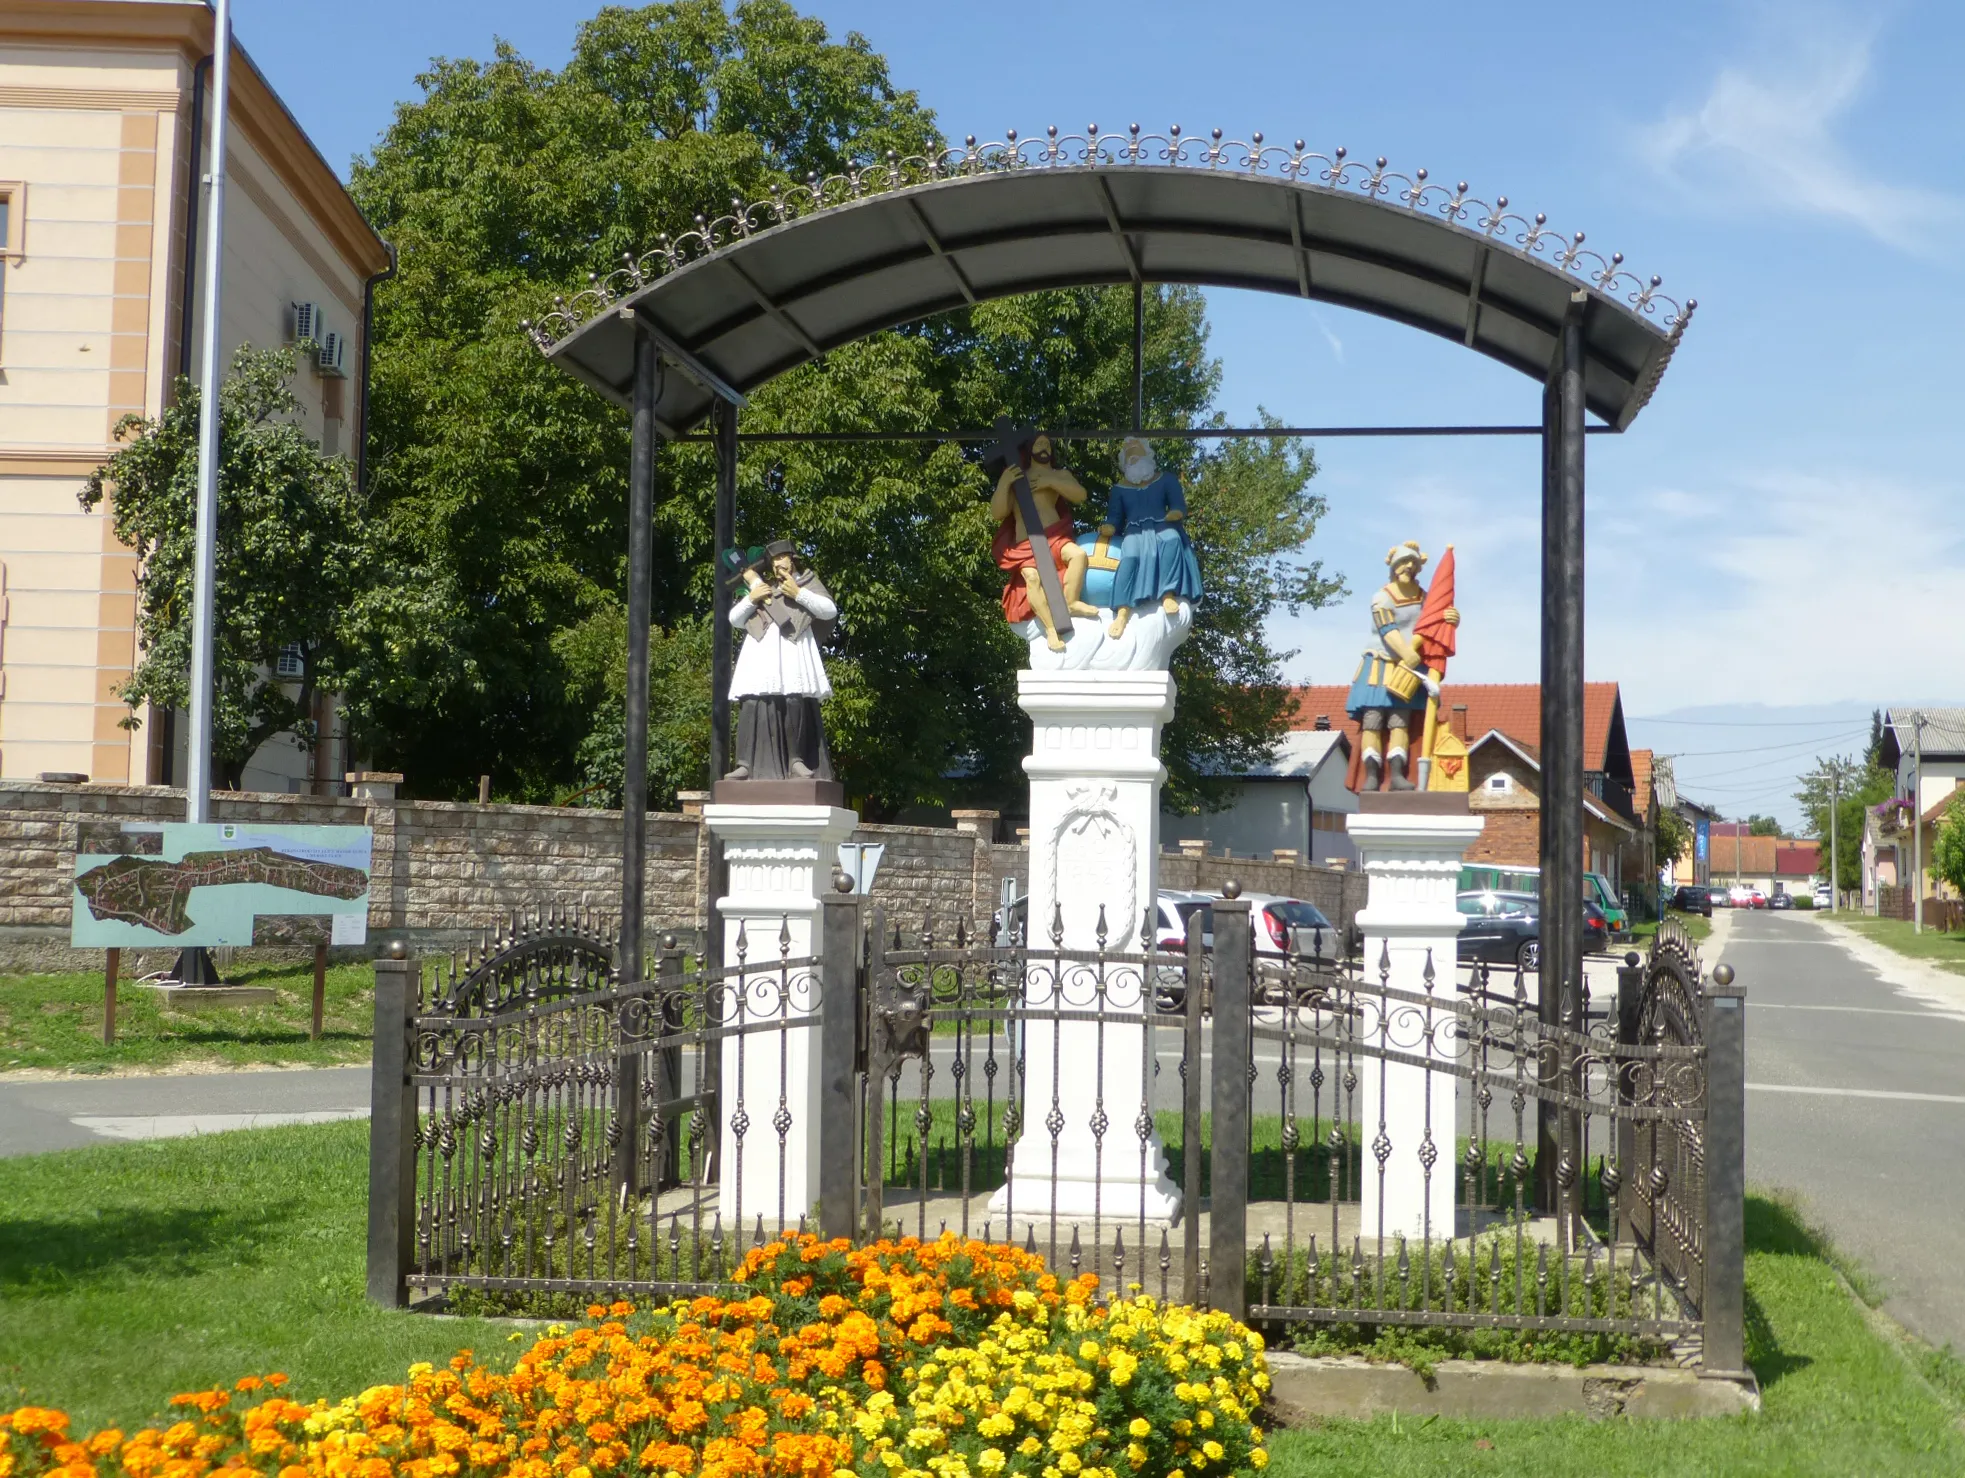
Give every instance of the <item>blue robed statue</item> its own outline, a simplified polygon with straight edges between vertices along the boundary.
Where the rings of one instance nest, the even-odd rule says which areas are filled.
[[[1123,479],[1110,488],[1106,518],[1100,529],[1102,547],[1118,546],[1110,600],[1116,616],[1108,632],[1115,639],[1123,633],[1135,609],[1158,600],[1167,614],[1178,613],[1181,602],[1195,603],[1202,594],[1201,571],[1184,523],[1186,512],[1183,488],[1174,472],[1160,470],[1150,449],[1142,438],[1128,437],[1122,444],[1119,463]]]

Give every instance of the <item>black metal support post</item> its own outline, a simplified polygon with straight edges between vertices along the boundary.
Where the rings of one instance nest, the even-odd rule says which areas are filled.
[[[415,1211],[415,1093],[409,1075],[416,966],[402,941],[396,939],[375,965],[374,1024],[371,1081],[370,1154],[367,1260],[367,1293],[370,1300],[388,1307],[405,1307],[414,1253]]]
[[[1617,1233],[1632,1226],[1631,1214],[1638,1204],[1636,1180],[1636,1122],[1623,1117],[1615,1122],[1614,1162],[1619,1172],[1616,1204],[1606,1205],[1606,1215],[1611,1221],[1612,1241],[1623,1240]],[[1634,951],[1626,954],[1617,974],[1615,1039],[1619,1049],[1638,1045],[1644,973],[1640,956]],[[1620,1052],[1613,1058],[1616,1074],[1615,1092],[1618,1104],[1628,1107],[1637,1104],[1637,1082],[1632,1069],[1634,1063]]]
[[[686,1002],[683,991],[684,953],[674,932],[665,932],[659,941],[656,962],[657,999],[665,1044],[655,1055],[657,1078],[656,1103],[665,1104],[681,1096],[682,1048],[677,1044],[688,1027]],[[682,1184],[683,1119],[675,1110],[660,1111],[666,1121],[659,1136],[651,1132],[658,1189]]]
[[[1735,1377],[1745,1374],[1744,1333],[1745,990],[1735,983],[1732,968],[1723,964],[1716,968],[1704,999],[1704,1030],[1707,1052],[1707,1118],[1705,1140],[1705,1211],[1702,1319],[1704,1326],[1702,1376]]]
[[[1133,289],[1134,340],[1133,345],[1133,414],[1132,429],[1136,435],[1144,430],[1144,346],[1145,334],[1144,311],[1144,286],[1142,282],[1134,282]]]
[[[1544,396],[1544,454],[1541,587],[1543,610],[1541,661],[1541,924],[1538,1006],[1542,1022],[1580,1030],[1585,856],[1583,719],[1584,701],[1584,315],[1588,294],[1573,294]],[[1581,1188],[1580,1152],[1559,1123],[1555,1106],[1545,1099],[1538,1106],[1537,1201],[1544,1209],[1556,1209],[1560,1161],[1569,1156],[1569,1187]]]
[[[860,1134],[856,1063],[860,1011],[858,955],[861,935],[858,899],[851,892],[851,881],[841,874],[848,891],[831,891],[823,898],[821,926],[821,1003],[819,1161],[819,1215],[821,1233],[826,1239],[851,1238],[855,1230],[859,1188],[854,1157]]]
[[[627,582],[628,649],[626,671],[620,950],[621,979],[642,979],[646,875],[647,747],[652,566],[652,522],[655,455],[658,441],[655,408],[659,394],[661,371],[657,346],[643,333],[635,338],[635,369],[628,507],[629,540]]]
[[[646,897],[647,738],[649,701],[649,655],[652,594],[652,520],[655,453],[659,434],[655,424],[655,407],[659,393],[660,368],[656,345],[644,334],[636,335],[630,478],[628,492],[627,651],[626,660],[621,900],[618,977],[625,982],[641,981],[645,974],[643,939]],[[619,1130],[615,1143],[612,1177],[616,1201],[623,1204],[638,1191],[635,1169],[639,1138],[641,1055],[622,1053],[616,1060],[614,1113]]]
[[[1250,1143],[1250,1084],[1247,1073],[1251,1060],[1250,982],[1251,925],[1250,904],[1239,897],[1240,888],[1231,881],[1213,905],[1215,950],[1213,1005],[1210,1234],[1208,1279],[1211,1306],[1239,1319],[1246,1317],[1247,1209]]]
[[[1201,1248],[1199,1229],[1203,1156],[1200,1135],[1202,1108],[1202,1031],[1206,981],[1202,911],[1196,908],[1188,917],[1185,936],[1184,1005],[1182,1078],[1183,1126],[1183,1296],[1189,1305],[1199,1305]]]
[[[716,567],[714,587],[712,647],[712,717],[710,747],[710,782],[713,787],[729,767],[731,737],[729,693],[733,655],[733,631],[725,617],[729,600],[729,573],[723,564],[723,553],[735,543],[734,523],[738,458],[738,410],[734,405],[719,401],[714,412],[714,433],[718,461],[713,520]]]

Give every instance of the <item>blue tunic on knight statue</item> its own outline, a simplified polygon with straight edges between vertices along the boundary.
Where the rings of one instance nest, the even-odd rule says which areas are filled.
[[[1129,437],[1121,445],[1120,464],[1123,480],[1112,484],[1102,534],[1119,542],[1119,558],[1111,599],[1116,614],[1109,633],[1114,639],[1122,635],[1135,610],[1158,601],[1169,616],[1178,613],[1181,603],[1197,603],[1202,593],[1201,571],[1184,523],[1186,512],[1183,488],[1174,473],[1160,470],[1149,447],[1141,438]]]

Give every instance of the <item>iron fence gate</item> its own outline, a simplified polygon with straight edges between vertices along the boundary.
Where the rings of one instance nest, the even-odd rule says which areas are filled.
[[[762,947],[743,934],[727,968],[704,969],[666,937],[650,978],[622,980],[599,921],[538,917],[431,974],[400,957],[378,962],[376,1092],[371,1179],[370,1292],[389,1303],[423,1293],[681,1294],[723,1287],[747,1243],[810,1225],[830,1236],[959,1233],[1024,1244],[1058,1268],[1278,1325],[1391,1325],[1599,1332],[1703,1346],[1708,1366],[1740,1368],[1742,1003],[1724,966],[1708,981],[1687,938],[1666,925],[1647,962],[1630,955],[1614,991],[1542,1010],[1532,973],[1430,961],[1416,990],[1393,984],[1388,957],[1334,962],[1321,939],[1295,939],[1286,957],[1255,955],[1245,900],[1217,900],[1210,943],[1196,914],[1182,951],[1065,950],[1060,941],[903,929],[848,896],[825,899],[813,954],[794,957],[784,925]],[[1417,1225],[1394,1225],[1385,1211],[1401,1175],[1427,1210]]]

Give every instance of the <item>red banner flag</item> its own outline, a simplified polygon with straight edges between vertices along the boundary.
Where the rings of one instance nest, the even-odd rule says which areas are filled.
[[[1448,660],[1456,652],[1456,626],[1446,621],[1446,612],[1455,605],[1455,559],[1453,547],[1448,544],[1441,558],[1415,626],[1415,632],[1424,661],[1434,673],[1444,677]]]

